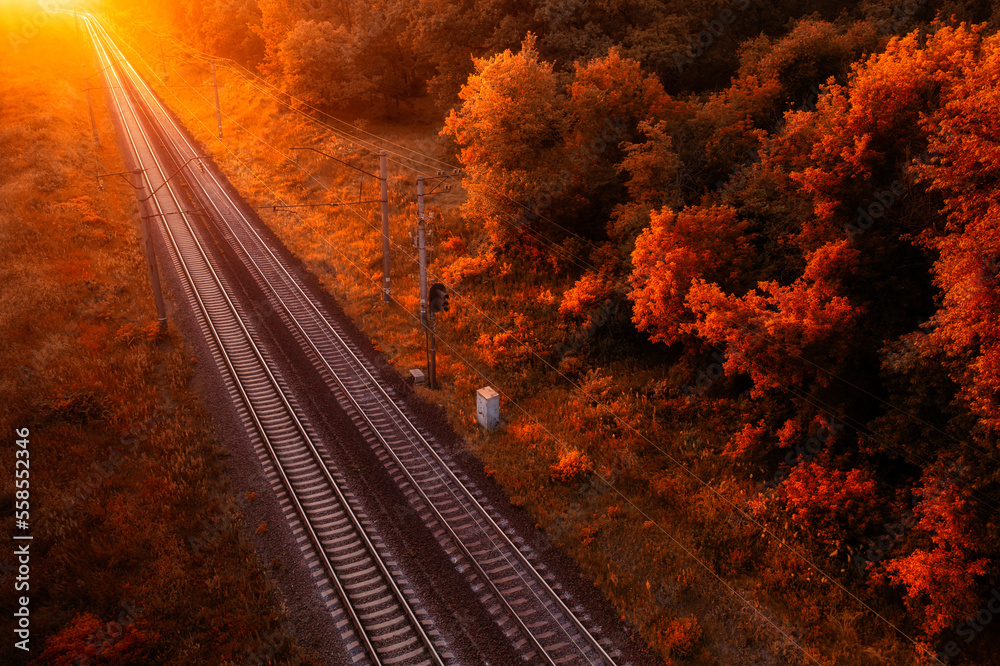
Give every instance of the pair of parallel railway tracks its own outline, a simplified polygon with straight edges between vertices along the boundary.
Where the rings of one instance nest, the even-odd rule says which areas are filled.
[[[524,662],[534,664],[612,664],[620,654],[581,613],[541,564],[531,563],[537,556],[492,508],[461,470],[452,470],[447,452],[415,425],[408,409],[393,389],[378,379],[378,373],[320,302],[275,253],[213,170],[195,168],[200,154],[164,106],[122,54],[99,21],[89,15],[84,19],[99,59],[128,160],[141,173],[150,219],[155,219],[171,260],[239,415],[308,561],[351,661],[378,664],[450,664],[458,661],[362,508],[304,414],[253,325],[251,308],[234,297],[233,278],[223,271],[200,222],[211,219],[321,377],[431,533]]]

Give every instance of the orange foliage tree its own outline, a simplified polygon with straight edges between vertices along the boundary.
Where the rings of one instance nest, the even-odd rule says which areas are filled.
[[[918,170],[924,182],[943,194],[949,222],[945,234],[924,233],[925,243],[941,254],[934,266],[934,279],[942,294],[941,306],[934,316],[930,334],[921,340],[928,351],[939,348],[954,357],[972,359],[968,364],[961,363],[952,370],[953,379],[962,387],[962,395],[990,428],[1000,431],[1000,202],[1000,118],[992,111],[1000,101],[1000,37],[994,35],[982,41],[978,62],[968,62],[971,46],[963,53],[956,53],[952,59],[965,64],[954,82],[946,88],[941,107],[926,119],[924,126],[931,134],[928,158]],[[955,32],[967,43],[974,39],[969,32]]]
[[[877,523],[879,515],[877,507],[879,503],[876,483],[868,470],[863,468],[844,471],[827,467],[816,462],[806,462],[795,467],[780,487],[780,493],[792,515],[792,519],[811,536],[827,546],[835,546],[854,535],[861,533],[869,526]]]
[[[840,291],[840,281],[856,262],[857,254],[844,239],[824,246],[809,255],[805,271],[791,286],[783,286],[773,281],[759,283],[756,289],[741,297],[723,292],[718,285],[699,278],[692,285],[685,304],[697,320],[690,328],[711,345],[725,349],[724,368],[727,374],[748,373],[754,381],[753,396],[760,397],[769,390],[805,385],[811,378],[825,384],[830,376],[816,371],[815,365],[804,362],[803,357],[822,360],[824,368],[833,369],[849,354],[851,326],[860,313]]]
[[[534,36],[529,34],[517,55],[508,50],[489,58],[475,60],[475,71],[462,88],[460,108],[452,110],[445,121],[442,134],[452,136],[460,148],[459,156],[469,175],[466,181],[467,200],[462,213],[469,218],[483,221],[487,232],[495,245],[505,247],[517,240],[524,207],[533,208],[546,207],[539,204],[561,194],[567,184],[555,178],[562,155],[560,148],[565,130],[565,97],[560,91],[552,65],[539,60]]]
[[[709,279],[730,284],[738,279],[740,268],[749,252],[744,235],[745,227],[731,207],[691,207],[678,212],[666,208],[651,215],[650,227],[637,239],[632,257],[633,269],[629,279],[632,289],[628,296],[634,301],[633,320],[639,330],[648,331],[652,340],[672,344],[682,339],[683,334],[690,331],[695,318],[686,303],[689,291],[697,280]]]
[[[974,611],[978,605],[977,592],[977,578],[987,573],[989,560],[977,556],[981,542],[975,531],[972,519],[969,492],[952,485],[919,503],[914,509],[919,517],[916,528],[929,543],[887,563],[886,570],[892,582],[904,587],[907,607],[920,621],[925,634],[933,636],[953,627],[961,619]],[[932,495],[933,479],[927,477],[921,495]]]
[[[686,106],[673,102],[656,78],[644,73],[638,62],[621,56],[616,48],[584,65],[577,63],[569,86],[562,86],[552,64],[539,59],[535,38],[530,32],[518,54],[508,51],[475,62],[475,70],[460,92],[461,105],[446,117],[442,134],[453,138],[469,176],[466,182],[468,197],[463,211],[468,218],[482,220],[494,246],[508,247],[520,239],[542,216],[570,220],[575,232],[593,236],[603,234],[606,218],[626,194],[617,168],[621,158],[621,143],[638,139],[643,133],[639,125],[677,113]]]

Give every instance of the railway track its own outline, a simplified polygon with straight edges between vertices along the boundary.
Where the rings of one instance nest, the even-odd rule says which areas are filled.
[[[123,74],[122,59],[100,26],[88,19],[87,24],[105,74],[113,107],[117,112],[136,168],[142,169],[143,192],[157,192],[149,200],[150,216],[159,218],[174,265],[184,275],[189,299],[198,305],[199,324],[212,344],[215,359],[224,369],[231,394],[259,453],[266,453],[272,479],[279,482],[300,524],[300,543],[308,541],[327,574],[327,585],[338,598],[327,603],[341,630],[348,653],[355,662],[365,658],[379,664],[443,664],[450,655],[432,627],[424,627],[413,594],[397,576],[391,555],[365,532],[371,524],[352,497],[341,491],[342,481],[313,443],[314,434],[286,393],[285,383],[271,371],[268,357],[244,322],[246,314],[228,294],[227,284],[200,240],[183,194],[169,176],[180,168],[156,148],[161,141],[135,92],[134,80]]]
[[[313,292],[290,270],[256,229],[252,215],[211,169],[196,170],[199,151],[98,22],[88,17],[87,23],[135,158],[145,171],[146,191],[165,192],[152,200],[175,267],[186,277],[187,296],[198,304],[199,319],[263,463],[272,468],[271,483],[287,497],[286,512],[321,563],[331,595],[328,602],[353,659],[382,663],[451,663],[453,656],[397,568],[355,499],[347,492],[332,460],[315,441],[315,435],[246,322],[248,313],[229,297],[225,274],[218,270],[198,231],[199,224],[214,224],[325,383],[409,501],[414,511],[525,663],[536,664],[613,664],[620,655],[531,550],[428,432],[420,428],[403,400],[380,376]],[[183,177],[183,191],[165,179],[178,167]]]

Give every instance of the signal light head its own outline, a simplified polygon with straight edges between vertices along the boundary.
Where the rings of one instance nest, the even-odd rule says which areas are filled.
[[[435,313],[450,310],[449,297],[446,287],[441,283],[435,283],[430,288],[428,298],[431,312]]]

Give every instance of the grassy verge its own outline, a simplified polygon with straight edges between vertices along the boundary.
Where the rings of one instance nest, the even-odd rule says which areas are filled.
[[[457,215],[458,192],[429,198],[434,221],[430,272],[453,286],[452,311],[439,319],[438,370],[441,389],[423,394],[446,407],[457,429],[516,504],[531,512],[550,541],[569,553],[624,617],[670,661],[703,663],[806,662],[795,640],[824,663],[913,663],[913,652],[893,631],[849,595],[865,595],[864,589],[840,588],[805,564],[799,553],[811,555],[807,536],[790,531],[788,522],[767,525],[771,537],[732,510],[756,494],[756,488],[734,481],[733,461],[719,454],[731,435],[720,405],[707,406],[708,397],[689,404],[680,390],[701,370],[679,364],[636,336],[625,307],[603,312],[559,313],[575,274],[572,265],[538,267],[544,256],[513,261],[477,252],[478,230]],[[312,146],[371,172],[377,164],[363,134],[347,140],[336,123],[325,129],[284,105],[287,100],[224,66],[219,72],[225,140],[216,138],[214,102],[205,63],[176,48],[168,50],[169,85],[161,84],[158,55],[142,50],[143,32],[122,35],[136,47],[126,52],[269,225],[401,371],[424,365],[423,336],[416,326],[417,274],[410,234],[415,219],[414,182],[417,169],[434,175],[434,166],[399,157],[391,163],[393,304],[380,303],[381,260],[378,207],[271,209],[275,203],[358,201],[372,198],[376,182],[313,154],[300,154],[297,164],[288,160],[296,146]],[[502,392],[506,427],[484,435],[475,424],[475,389],[488,384]],[[389,140],[444,157],[431,128],[370,125],[366,129]],[[905,623],[898,600],[866,597],[866,601],[897,626]],[[849,566],[841,554],[818,560],[821,569],[836,576]],[[587,257],[570,243],[553,256]]]
[[[14,593],[15,564],[8,548],[0,557],[3,608],[14,609],[16,596],[30,595],[30,651],[14,648],[8,615],[0,663],[244,663],[252,654],[293,661],[301,655],[288,635],[272,589],[250,546],[239,535],[240,518],[224,469],[224,451],[215,443],[207,415],[192,388],[194,362],[174,327],[158,333],[147,268],[140,248],[134,193],[122,179],[106,177],[106,191],[98,191],[95,175],[124,169],[101,90],[93,91],[101,148],[94,148],[82,78],[95,69],[70,19],[52,18],[15,50],[0,44],[0,289],[0,419],[4,440],[0,479],[3,533],[16,533],[14,519],[15,427],[30,430],[30,590]],[[20,33],[22,14],[0,14],[0,27]]]

